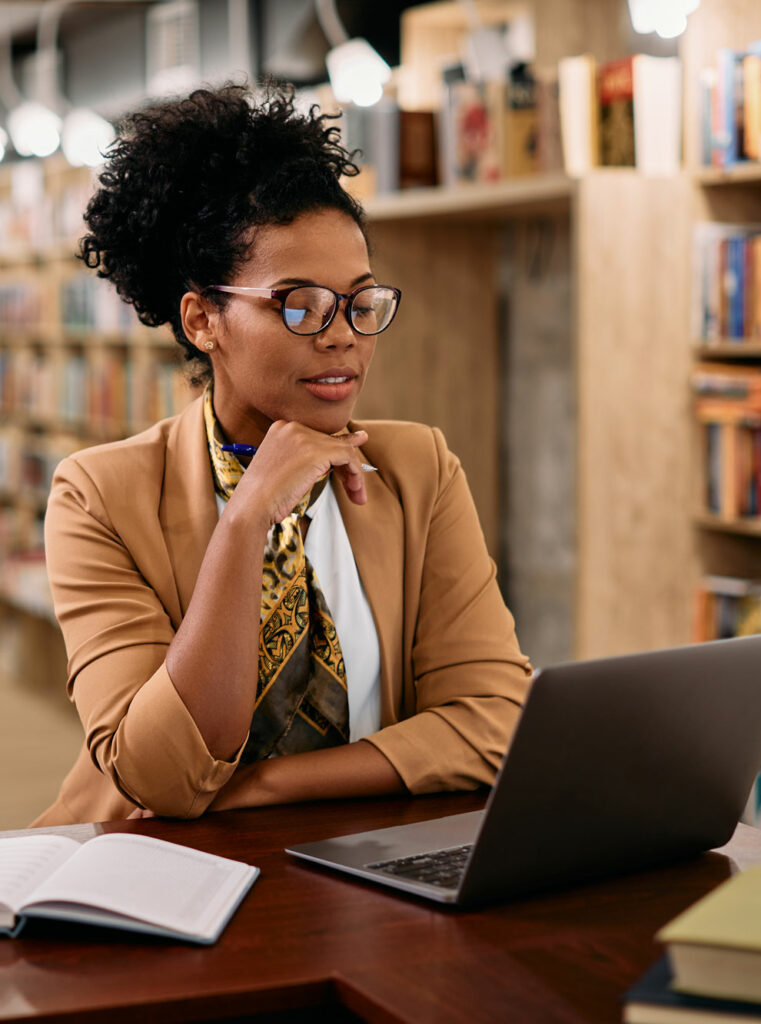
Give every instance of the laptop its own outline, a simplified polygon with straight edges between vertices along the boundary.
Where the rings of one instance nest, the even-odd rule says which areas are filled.
[[[460,906],[482,905],[645,868],[699,854],[729,841],[761,766],[761,635],[623,656],[563,664],[539,670],[484,810],[291,846],[287,852],[298,858],[435,901]]]

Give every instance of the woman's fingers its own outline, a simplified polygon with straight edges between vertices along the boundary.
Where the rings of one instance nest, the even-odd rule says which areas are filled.
[[[350,456],[344,464],[334,464],[334,472],[341,482],[350,500],[357,504],[365,504],[367,499],[362,462],[356,449],[368,439],[365,431],[359,431],[353,434],[343,435],[338,438],[351,446]]]
[[[364,504],[367,500],[361,458],[357,449],[366,442],[368,435],[362,430],[337,436],[324,434],[295,422],[278,421],[272,424],[245,474],[245,485],[239,499],[246,493],[255,500],[258,507],[266,509],[270,524],[281,521],[320,478],[333,470],[350,498],[355,504]]]
[[[348,496],[353,503],[361,505],[367,503],[367,496],[364,478],[364,474],[357,462],[356,466],[352,463],[344,466],[335,467],[334,472],[341,482]]]

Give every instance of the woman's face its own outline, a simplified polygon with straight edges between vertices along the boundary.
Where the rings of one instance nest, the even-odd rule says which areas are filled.
[[[362,388],[375,347],[375,337],[358,334],[350,326],[345,315],[345,300],[327,329],[313,336],[296,336],[284,326],[278,300],[230,294],[224,310],[211,310],[208,323],[216,346],[210,354],[213,366],[215,412],[226,435],[235,442],[258,444],[274,420],[296,421],[325,433],[336,433],[346,426]],[[328,209],[303,214],[289,224],[264,226],[255,230],[251,258],[228,284],[251,287],[278,288],[301,284],[324,285],[346,295],[362,285],[375,283],[363,234],[353,220],[342,212]]]

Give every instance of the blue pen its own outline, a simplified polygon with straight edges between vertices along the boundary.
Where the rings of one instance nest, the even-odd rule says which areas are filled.
[[[245,444],[227,444],[221,446],[222,450],[229,452],[237,456],[252,456],[256,453],[257,448],[253,446]],[[364,463],[360,463],[363,472],[378,472],[377,467]]]

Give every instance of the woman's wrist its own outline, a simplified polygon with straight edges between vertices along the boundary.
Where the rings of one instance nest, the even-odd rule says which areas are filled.
[[[315,800],[387,795],[408,792],[403,781],[386,757],[371,743],[362,740],[345,745],[267,759],[239,768],[210,805],[209,810],[218,811]]]

